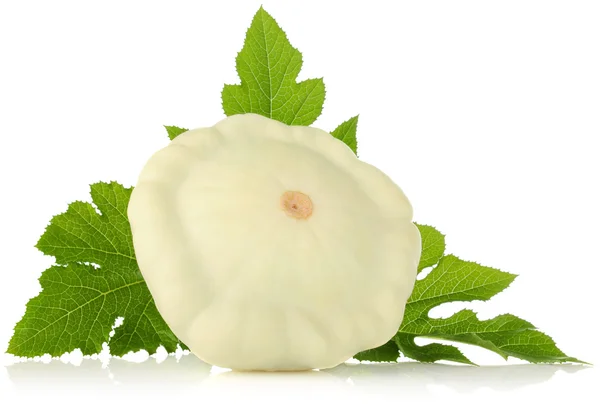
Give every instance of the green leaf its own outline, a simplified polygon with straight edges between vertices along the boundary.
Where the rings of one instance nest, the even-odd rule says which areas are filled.
[[[331,132],[331,135],[347,144],[351,148],[356,155],[357,151],[357,140],[356,135],[357,133],[358,115],[353,117],[339,125],[335,130]]]
[[[422,253],[418,268],[418,272],[420,272],[424,269],[433,266],[438,263],[438,262],[444,254],[445,250],[445,239],[444,235],[434,228],[428,225],[416,224],[420,232],[422,240]]]
[[[188,129],[175,126],[164,126],[167,131],[169,139],[172,140],[179,135],[187,131],[188,131]]]
[[[422,346],[418,346],[414,339],[419,335],[410,334],[399,332],[394,338],[393,340],[405,356],[417,361],[429,363],[441,360],[446,360],[468,364],[475,364],[465,357],[459,349],[453,346],[450,346],[437,343],[433,343]]]
[[[445,255],[431,272],[423,279],[416,282],[413,292],[407,303],[407,311],[404,318],[403,327],[409,326],[413,328],[418,325],[423,318],[427,318],[427,312],[432,308],[446,302],[461,301],[488,300],[509,286],[516,276],[493,268],[485,267],[476,263],[463,261],[452,255]]]
[[[78,201],[70,204],[66,212],[54,217],[37,244],[37,248],[45,254],[56,257],[56,264],[42,273],[40,283],[43,289],[40,294],[29,301],[24,316],[16,326],[7,352],[19,356],[32,357],[48,353],[55,357],[79,347],[85,355],[101,352],[103,342],[108,342],[112,354],[119,355],[144,349],[152,354],[160,344],[172,353],[179,343],[158,312],[139,270],[134,253],[130,228],[126,213],[131,191],[116,182],[91,184],[92,204]],[[109,334],[117,317],[124,317],[124,321],[109,342]]]
[[[322,112],[325,95],[324,84],[322,78],[305,80],[298,83],[296,80],[302,65],[302,54],[290,44],[284,32],[270,15],[261,7],[255,15],[246,35],[243,47],[236,59],[236,68],[241,81],[241,85],[225,85],[222,91],[222,102],[224,111],[227,116],[244,113],[256,113],[279,121],[289,125],[311,125]]]
[[[423,252],[419,266],[419,270],[435,265],[432,271],[423,279],[417,280],[412,294],[407,303],[404,318],[398,333],[394,339],[405,356],[421,361],[430,362],[441,360],[449,360],[464,363],[470,362],[457,348],[436,343],[418,347],[413,340],[417,336],[476,345],[495,352],[504,358],[511,356],[534,362],[580,362],[564,354],[554,343],[551,338],[536,330],[532,324],[513,315],[506,314],[487,320],[479,320],[472,310],[462,310],[447,318],[437,319],[429,317],[429,311],[433,308],[447,302],[461,301],[488,300],[508,287],[515,279],[516,275],[475,263],[462,260],[452,255],[442,256],[445,250],[444,236],[432,226],[418,225],[422,238]]]
[[[396,362],[399,357],[399,349],[396,343],[392,340],[385,344],[376,348],[367,350],[359,353],[353,357],[356,359],[363,361],[386,362]]]

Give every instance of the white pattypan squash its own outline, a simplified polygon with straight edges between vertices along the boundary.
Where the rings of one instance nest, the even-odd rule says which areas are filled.
[[[291,126],[254,114],[230,116],[212,127],[190,130],[176,137],[169,145],[152,156],[143,169],[130,200],[128,211],[138,263],[159,311],[174,333],[201,359],[217,366],[242,370],[297,370],[334,367],[361,351],[382,345],[394,336],[402,321],[405,304],[413,289],[421,250],[420,234],[412,221],[412,207],[399,187],[378,169],[357,159],[349,147],[323,130],[302,126]]]

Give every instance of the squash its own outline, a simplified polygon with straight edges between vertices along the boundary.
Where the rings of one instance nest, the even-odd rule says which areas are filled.
[[[190,130],[180,135],[148,160],[131,195],[128,212],[138,264],[159,311],[173,332],[201,359],[216,366],[242,370],[302,370],[334,367],[361,351],[382,345],[392,338],[401,324],[406,302],[414,286],[421,250],[420,232],[412,222],[412,207],[401,189],[380,170],[358,159],[349,147],[323,130],[304,126],[290,126],[256,114],[241,114],[228,117],[212,127]]]

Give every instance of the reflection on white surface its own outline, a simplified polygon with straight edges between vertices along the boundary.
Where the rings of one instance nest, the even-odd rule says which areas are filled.
[[[548,381],[559,371],[574,373],[586,368],[582,365],[537,365],[531,364],[496,366],[465,366],[406,362],[408,363],[384,364],[344,364],[326,371],[340,378],[347,378],[351,380],[354,386],[367,388],[374,387],[410,386],[414,389],[429,385],[438,385],[447,387],[459,392],[470,392],[485,387],[500,391],[511,390]]]
[[[235,372],[214,368],[190,354],[179,359],[171,356],[159,363],[152,359],[139,363],[112,358],[106,367],[100,360],[84,359],[79,366],[55,360],[45,363],[30,361],[11,365],[6,368],[11,381],[17,389],[51,389],[72,388],[84,389],[88,387],[95,389],[152,389],[154,385],[176,390],[197,387],[204,389],[228,390],[234,386],[236,390],[259,391],[263,388],[289,390],[332,388],[359,390],[395,389],[418,394],[426,393],[431,386],[443,386],[459,393],[474,391],[483,387],[501,391],[516,389],[549,381],[557,371],[574,373],[587,368],[579,365],[519,365],[483,367],[414,363],[366,364],[345,364],[324,371],[267,373],[259,372]]]
[[[75,365],[57,360],[53,360],[48,363],[30,361],[13,364],[7,367],[8,377],[16,387],[46,388],[53,389],[63,386],[78,387],[92,386],[96,388],[116,386],[131,386],[142,385],[147,388],[155,384],[162,386],[168,385],[181,386],[196,384],[209,375],[211,366],[191,355],[187,355],[178,360],[173,355],[160,362],[152,359],[141,362],[134,362],[112,357],[108,365],[100,360],[87,358],[82,360],[80,365]]]

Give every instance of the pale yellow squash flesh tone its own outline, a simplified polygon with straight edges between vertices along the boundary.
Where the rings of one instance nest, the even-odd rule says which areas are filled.
[[[419,232],[413,223],[411,205],[399,187],[381,171],[357,158],[350,148],[323,130],[311,127],[291,126],[254,114],[230,116],[212,127],[190,130],[176,137],[169,145],[152,156],[143,169],[131,197],[128,210],[137,260],[159,311],[172,330],[200,359],[217,366],[242,370],[303,370],[336,366],[361,351],[382,345],[394,336],[401,323],[406,302],[413,289],[421,248]]]

